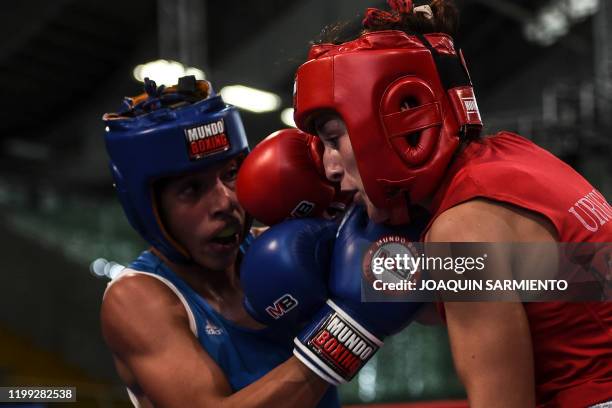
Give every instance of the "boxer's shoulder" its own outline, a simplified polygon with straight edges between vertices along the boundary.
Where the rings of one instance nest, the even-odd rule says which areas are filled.
[[[556,241],[554,227],[545,217],[532,211],[508,203],[482,198],[475,198],[452,207],[446,210],[437,216],[426,235],[426,240],[436,242],[498,242],[547,241]]]
[[[426,235],[426,240],[436,242],[483,242],[487,241],[491,242],[501,240],[512,232],[507,223],[509,215],[506,210],[495,202],[486,199],[476,198],[456,205],[444,211],[436,217]]]
[[[101,317],[103,334],[116,355],[138,350],[142,352],[146,352],[146,345],[158,337],[165,327],[185,326],[189,331],[189,320],[187,312],[180,299],[167,284],[152,275],[130,270],[125,273],[115,282],[110,286],[105,294],[101,309]]]

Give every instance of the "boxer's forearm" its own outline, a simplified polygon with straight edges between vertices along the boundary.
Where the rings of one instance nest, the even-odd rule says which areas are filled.
[[[295,408],[304,408],[315,407],[330,385],[323,380],[300,362],[297,358],[291,357],[284,363],[278,366],[256,382],[233,394],[220,401],[222,408],[229,408],[238,407],[249,408],[279,406],[285,406]]]

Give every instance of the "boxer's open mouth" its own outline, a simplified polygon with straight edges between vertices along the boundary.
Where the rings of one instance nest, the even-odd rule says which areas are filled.
[[[211,241],[218,244],[227,245],[234,244],[238,244],[239,236],[238,228],[235,226],[227,226],[212,238]]]

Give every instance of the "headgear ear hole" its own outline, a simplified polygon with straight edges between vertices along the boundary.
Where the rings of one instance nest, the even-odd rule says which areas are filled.
[[[408,143],[411,147],[415,147],[419,144],[421,136],[421,134],[419,133],[412,133],[408,135],[407,134],[406,139]]]
[[[402,101],[400,105],[400,110],[403,111],[416,107],[420,105],[419,101],[413,96],[409,96]]]
[[[423,127],[415,125],[414,120],[406,120],[411,111],[417,110],[425,105],[436,103],[436,98],[434,92],[426,82],[414,76],[407,76],[398,79],[388,86],[381,101],[381,113],[383,117],[398,116],[392,132],[387,126],[387,138],[400,158],[410,166],[419,166],[426,162],[434,152],[440,133],[440,126]],[[402,114],[406,115],[402,121]]]

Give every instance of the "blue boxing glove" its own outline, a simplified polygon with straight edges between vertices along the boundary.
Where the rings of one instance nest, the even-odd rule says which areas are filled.
[[[353,207],[346,215],[339,228],[335,244],[329,283],[330,298],[314,318],[295,339],[294,355],[323,379],[334,385],[347,382],[358,372],[381,346],[385,337],[397,333],[412,322],[415,314],[422,304],[418,302],[362,302],[362,274],[364,266],[364,259],[374,243],[384,241],[385,237],[405,238],[405,242],[417,242],[424,225],[392,228],[372,223],[363,207]]]
[[[264,324],[285,324],[291,327],[301,326],[308,322],[314,313],[324,305],[328,296],[327,285],[334,241],[338,225],[334,222],[321,219],[297,219],[286,221],[271,227],[255,240],[248,250],[242,262],[240,272],[241,283],[245,296],[244,301],[245,310],[256,320]]]

